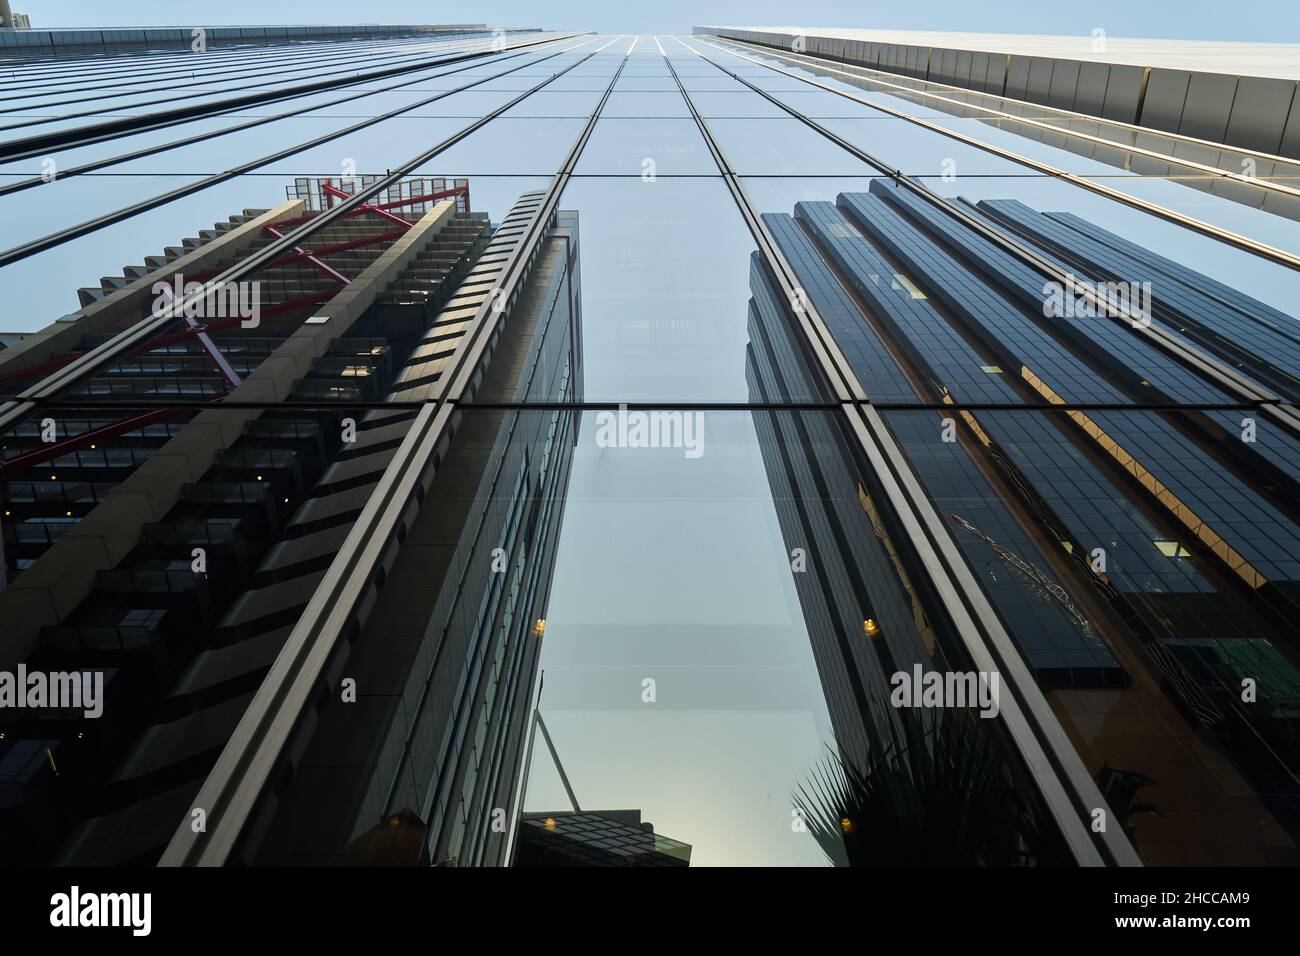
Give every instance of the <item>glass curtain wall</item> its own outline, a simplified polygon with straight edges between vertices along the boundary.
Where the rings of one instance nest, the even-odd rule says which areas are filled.
[[[77,311],[135,275],[129,267],[233,216],[248,221],[327,179],[350,193],[386,174],[466,186],[464,214],[503,240],[521,201],[551,208],[573,255],[543,306],[512,299],[497,354],[474,357],[487,389],[456,392],[446,455],[484,454],[466,480],[440,479],[445,513],[484,515],[482,540],[464,531],[403,546],[378,589],[378,612],[347,637],[362,684],[358,716],[334,699],[293,714],[291,773],[258,791],[236,844],[244,862],[366,862],[371,832],[415,820],[422,862],[464,865],[522,860],[570,814],[636,812],[670,855],[695,865],[994,864],[1294,864],[1300,828],[1300,650],[1293,621],[1300,598],[1300,338],[1294,169],[1216,190],[1197,172],[1116,161],[1126,145],[1088,146],[1057,116],[1053,128],[962,112],[907,88],[796,57],[705,37],[567,35],[504,36],[338,42],[319,49],[219,49],[191,81],[188,55],[159,51],[13,67],[0,107],[0,333],[31,333]],[[309,609],[306,584],[257,632],[267,643],[243,665],[226,652],[251,634],[230,623],[175,636],[174,664],[146,667],[152,703],[131,717],[96,802],[66,813],[45,858],[96,862],[156,861],[158,841],[105,851],[88,835],[160,814],[179,828],[250,705]],[[16,595],[58,536],[72,533],[172,432],[71,485],[10,467],[5,476],[6,591]],[[31,450],[43,417],[88,413],[127,377],[136,414],[184,395],[220,406],[225,386],[165,362],[142,371],[119,364],[19,407],[6,457]],[[37,786],[42,748],[76,763],[99,725],[73,722],[0,740],[0,762],[15,787]],[[387,390],[312,389],[312,415],[345,405],[384,419],[394,449],[419,427],[421,393],[394,415],[401,377]],[[421,723],[421,699],[448,665],[437,654],[456,654],[457,702],[439,720]],[[413,622],[382,609],[435,572],[439,590]],[[972,693],[959,704],[924,696],[927,674]],[[295,88],[362,69],[374,77],[329,89]],[[545,240],[517,226],[519,255],[546,255]],[[274,581],[257,558],[237,592]],[[178,719],[216,703],[224,715],[211,726]],[[536,313],[526,342],[510,344],[511,321]],[[380,323],[358,329],[394,347],[402,333]],[[497,380],[509,360],[548,378]],[[363,519],[360,506],[333,516],[341,535]],[[58,627],[43,628],[28,651],[57,647]],[[4,378],[8,399],[40,377]],[[384,670],[388,637],[402,666]],[[59,626],[89,624],[65,608]],[[522,296],[546,288],[534,271]]]

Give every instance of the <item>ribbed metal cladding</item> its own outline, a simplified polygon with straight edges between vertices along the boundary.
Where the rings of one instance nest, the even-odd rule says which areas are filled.
[[[695,28],[696,34],[716,36],[785,51],[795,49],[818,57],[955,86],[1014,97],[1022,101],[1178,134],[1204,142],[1219,143],[1272,155],[1300,158],[1300,100],[1295,77],[1197,71],[1064,56],[962,49],[955,46],[861,42],[834,36],[834,29],[805,35],[791,31],[775,32],[708,26]],[[977,35],[957,34],[947,42],[955,44],[977,39]],[[1000,75],[1005,60],[1005,86],[989,71],[991,63]],[[937,44],[944,42],[944,34],[934,34]]]

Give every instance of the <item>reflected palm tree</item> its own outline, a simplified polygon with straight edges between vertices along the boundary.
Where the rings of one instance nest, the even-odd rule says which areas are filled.
[[[1107,761],[1094,777],[1098,787],[1118,819],[1130,841],[1136,846],[1137,830],[1131,819],[1137,814],[1142,813],[1158,817],[1164,817],[1163,811],[1154,804],[1139,799],[1138,791],[1145,787],[1158,785],[1157,781],[1141,773],[1112,768]]]
[[[833,863],[863,866],[944,865],[979,866],[1057,865],[1065,862],[1058,840],[1041,826],[1031,804],[1015,789],[997,740],[980,726],[977,718],[952,714],[907,745],[890,744],[860,767],[833,748],[807,781],[793,795],[810,831]]]

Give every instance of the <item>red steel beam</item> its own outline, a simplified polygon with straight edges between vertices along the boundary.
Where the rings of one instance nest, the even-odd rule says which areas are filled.
[[[388,232],[337,244],[306,252],[290,253],[265,265],[266,270],[277,268],[303,260],[309,255],[323,256],[362,247],[368,245],[392,240],[401,236],[406,230],[393,230]],[[218,274],[224,267],[219,267],[194,276],[194,281],[204,281]]]
[[[402,206],[460,195],[465,195],[468,204],[468,186],[462,186],[442,190],[403,199],[375,204],[373,208],[382,209],[396,208]]]
[[[201,325],[197,324],[161,335],[148,341],[132,352],[132,356],[143,354],[176,341],[181,341],[191,336],[220,331],[244,321],[241,317],[232,317]],[[261,310],[262,316],[271,316],[327,301],[339,292],[340,288],[330,288],[272,305]],[[73,353],[27,369],[18,370],[0,379],[0,384],[10,379],[16,379],[30,372],[56,370],[84,353]],[[93,408],[93,402],[86,407]]]
[[[344,218],[351,218],[375,210],[386,210],[433,200],[463,195],[468,209],[469,195],[468,184],[437,191],[417,196],[371,204],[367,203],[345,214]],[[295,226],[315,218],[318,213],[311,213],[306,215],[273,223],[277,227],[288,227]],[[411,225],[403,220],[404,225]]]
[[[199,331],[211,333],[224,330],[244,321],[242,317],[230,317],[199,325],[179,329],[168,333],[164,333],[143,344],[131,354],[136,355],[141,355],[174,342],[186,340]],[[268,310],[262,309],[263,314]]]
[[[222,319],[165,333],[141,345],[132,355],[143,354],[176,341],[183,341],[198,332],[217,332],[236,326],[245,320],[237,316]],[[317,291],[260,309],[261,316],[271,316],[326,301],[338,293],[338,287]]]
[[[357,208],[357,212],[373,213],[386,220],[399,225],[405,230],[412,228],[413,224],[387,211],[382,207],[373,205],[367,202],[360,204]],[[350,194],[332,185],[329,180],[325,180],[322,185],[322,190],[328,197],[343,198],[349,198]]]
[[[188,315],[182,315],[183,319],[189,331],[193,332],[200,344],[211,360],[217,367],[232,389],[237,387],[241,384],[242,380],[212,339],[196,319]]]
[[[30,376],[44,372],[54,371],[81,356],[84,352],[71,352],[46,361],[0,375],[0,385],[4,385],[14,381],[19,381]]]
[[[309,263],[324,273],[343,285],[349,285],[351,280],[318,258],[312,253],[300,246],[295,246],[294,251],[299,254]],[[268,225],[263,228],[275,238],[283,238],[283,233],[273,225]]]
[[[8,460],[0,461],[0,473],[16,469],[29,468],[102,439],[111,438],[136,430],[154,422],[177,416],[186,411],[185,406],[169,406],[137,414],[64,439],[59,442],[46,444]]]
[[[51,443],[0,463],[0,473],[18,468],[28,468],[101,439],[110,438],[135,430],[155,421],[163,420],[185,412],[186,406],[170,406],[138,414],[65,439],[61,442]],[[203,336],[208,332],[231,326],[242,321],[242,317],[232,317],[205,325],[196,324],[150,341],[132,354],[136,354],[191,335]],[[341,287],[320,291],[270,306],[260,311],[263,315],[273,315],[325,301],[337,294]],[[219,404],[223,395],[212,400],[212,404]],[[86,407],[94,409],[93,402],[88,402]]]
[[[332,298],[341,291],[341,287],[335,287],[308,294],[304,296],[282,302],[260,310],[263,316],[271,316],[280,314],[310,305],[322,303]]]
[[[169,333],[165,333],[145,343],[132,354],[138,355],[177,341],[182,341],[198,332],[219,332],[244,322],[243,317],[231,317],[188,328],[183,328]],[[271,305],[260,310],[261,316],[273,316],[327,301],[340,291],[340,287],[333,287]]]
[[[209,332],[218,331],[242,321],[242,318],[236,317],[202,325],[198,325],[163,334],[141,345],[130,354],[133,356],[140,355],[176,341],[183,340],[199,332]],[[0,385],[27,377],[32,374],[54,371],[86,353],[74,352],[25,369],[20,369],[0,377]]]
[[[368,245],[395,239],[401,236],[405,230],[393,230],[388,232],[313,250],[309,254],[319,255],[329,255],[362,247]],[[291,253],[268,264],[267,269],[278,267],[300,261],[306,257],[307,253]]]

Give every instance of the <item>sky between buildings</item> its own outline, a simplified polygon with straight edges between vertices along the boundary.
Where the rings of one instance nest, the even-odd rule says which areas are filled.
[[[477,23],[594,29],[602,32],[687,33],[699,23],[747,25],[791,24],[866,28],[1020,33],[1088,36],[1098,26],[1112,36],[1272,42],[1300,42],[1300,14],[1294,0],[1253,0],[1241,16],[1232,16],[1222,0],[1097,0],[1032,4],[1007,0],[972,4],[969,0],[932,0],[924,4],[891,5],[840,0],[804,0],[797,4],[767,0],[659,0],[651,4],[614,4],[606,0],[565,0],[553,4],[524,0],[430,3],[419,0],[318,0],[269,4],[263,0],[224,0],[220,5],[203,5],[201,16],[206,24],[369,23]],[[58,0],[57,4],[35,0],[12,0],[13,9],[30,14],[34,27],[186,25],[200,12],[173,0]]]

